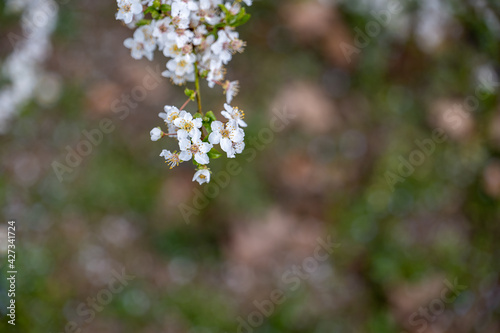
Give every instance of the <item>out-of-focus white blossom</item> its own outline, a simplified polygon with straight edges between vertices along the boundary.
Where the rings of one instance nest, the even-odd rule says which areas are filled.
[[[0,133],[6,132],[8,128],[8,122],[14,114],[20,110],[33,96],[44,74],[41,66],[47,58],[51,50],[50,37],[55,28],[58,14],[58,4],[52,0],[9,0],[6,4],[6,10],[13,12],[21,12],[21,28],[22,33],[9,35],[13,51],[3,62],[0,75],[4,77],[10,83],[0,87]],[[45,17],[43,21],[34,20],[40,17]]]
[[[127,24],[131,23],[134,17],[134,15],[141,13],[143,8],[139,0],[119,0],[117,1],[118,7],[118,11],[116,15],[116,19],[118,20],[122,20],[125,24]]]

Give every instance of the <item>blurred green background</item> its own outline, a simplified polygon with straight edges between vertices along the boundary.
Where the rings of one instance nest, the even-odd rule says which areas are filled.
[[[6,273],[7,219],[17,220],[17,254],[16,327],[7,324],[7,279],[0,280],[0,332],[63,333],[68,322],[74,321],[82,332],[182,333],[257,332],[327,333],[332,332],[500,332],[500,205],[500,107],[498,97],[499,75],[500,2],[491,0],[365,1],[292,0],[254,1],[251,20],[239,30],[248,47],[229,64],[227,78],[240,80],[242,90],[233,103],[245,111],[247,153],[236,158],[238,171],[226,185],[212,181],[211,187],[191,183],[193,169],[187,163],[170,171],[158,155],[169,144],[150,141],[149,130],[162,124],[157,115],[166,104],[180,106],[185,100],[182,90],[164,79],[123,119],[112,108],[113,103],[142,83],[150,68],[165,67],[166,59],[157,52],[153,63],[133,60],[122,42],[133,33],[114,19],[115,1],[79,0],[60,5],[52,52],[43,66],[56,98],[46,99],[42,88],[25,104],[0,138],[1,268]],[[53,161],[64,163],[68,145],[74,149],[84,138],[81,131],[97,129],[107,117],[115,128],[60,182],[53,169]],[[99,294],[122,268],[134,278],[90,319],[77,313],[80,304]],[[340,244],[327,259],[292,283],[282,276],[314,254],[320,237]],[[4,12],[5,1],[0,2],[0,60],[13,52],[6,35],[19,30],[19,16]],[[284,303],[274,305],[270,315],[258,315],[255,303],[265,302],[276,288],[285,292]],[[220,90],[203,87],[203,102],[219,116],[224,100]],[[272,118],[286,111],[295,118],[267,139]],[[227,168],[228,160],[220,158],[211,167],[215,177]],[[381,15],[395,4],[401,5],[397,14]],[[459,291],[445,293],[449,283],[460,284]],[[192,209],[188,219],[181,212],[188,207]]]

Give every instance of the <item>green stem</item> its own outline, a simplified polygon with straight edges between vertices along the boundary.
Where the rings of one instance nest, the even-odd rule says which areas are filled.
[[[198,105],[198,113],[199,113],[203,116],[202,108],[201,103],[201,98],[199,80],[199,76],[197,64],[195,62],[195,81],[196,97]]]

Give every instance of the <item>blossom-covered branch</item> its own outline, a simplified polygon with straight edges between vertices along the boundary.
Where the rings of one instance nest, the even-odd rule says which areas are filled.
[[[197,112],[193,114],[184,110],[186,103],[180,108],[167,105],[159,116],[165,122],[167,133],[158,126],[150,132],[153,142],[165,137],[178,139],[179,151],[172,152],[166,149],[160,154],[172,168],[183,162],[192,160],[197,169],[193,179],[201,184],[210,182],[210,170],[207,166],[211,160],[223,155],[213,146],[218,144],[230,159],[241,153],[245,147],[243,127],[247,126],[243,120],[244,112],[238,108],[230,105],[239,90],[239,82],[225,80],[226,67],[234,54],[243,52],[246,43],[240,39],[235,29],[249,20],[250,16],[243,7],[243,3],[250,6],[253,0],[238,0],[224,3],[220,0],[117,0],[118,8],[116,19],[121,20],[131,28],[136,28],[133,37],[125,40],[124,45],[131,50],[132,57],[136,59],[146,58],[152,60],[157,49],[167,58],[166,69],[162,74],[178,86],[194,82],[194,90],[186,88],[185,93],[189,100],[197,101]],[[221,114],[226,119],[224,123],[218,120],[212,111],[203,114],[200,86],[200,79],[206,80],[210,88],[220,85],[227,101]]]

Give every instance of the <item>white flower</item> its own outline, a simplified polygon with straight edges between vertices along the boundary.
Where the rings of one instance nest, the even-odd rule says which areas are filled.
[[[163,53],[165,56],[166,57],[175,58],[181,56],[182,56],[182,48],[178,47],[175,41],[169,40],[164,44]]]
[[[138,41],[143,42],[146,49],[150,51],[154,51],[156,47],[156,41],[153,35],[153,31],[154,29],[152,25],[146,25],[139,27],[134,33],[134,38]]]
[[[214,61],[211,61],[210,66],[210,70],[207,76],[208,84],[210,88],[213,88],[216,82],[223,80],[225,75],[225,69],[222,65],[222,63]]]
[[[210,181],[210,173],[209,169],[199,169],[195,174],[192,180],[193,181],[197,180],[200,185],[201,185],[204,183],[209,183]]]
[[[169,130],[169,134],[173,136],[175,137],[178,129],[174,124],[174,120],[180,117],[184,117],[186,113],[186,111],[180,111],[177,107],[173,106],[165,106],[164,109],[165,112],[159,113],[159,117],[163,119],[167,125]]]
[[[174,0],[171,6],[171,13],[172,17],[188,18],[190,14],[191,10],[195,10],[197,9],[197,5],[193,3],[193,1],[186,2],[181,0]]]
[[[233,147],[234,151],[238,154],[241,154],[243,151],[245,147],[245,143],[243,142],[239,142],[241,143],[233,143]]]
[[[243,0],[243,1],[246,5],[251,6],[252,4],[252,0]]]
[[[177,107],[173,106],[168,106],[167,104],[164,108],[165,113],[160,113],[159,116],[164,119],[167,124],[171,124],[175,121],[174,120],[181,116],[182,117],[188,112],[184,111],[180,111]]]
[[[153,53],[156,47],[156,42],[152,35],[153,30],[151,26],[143,26],[134,31],[134,38],[129,38],[124,41],[124,46],[131,49],[131,54],[134,59],[140,59],[144,56],[151,61],[153,58]]]
[[[244,137],[244,131],[240,128],[234,126],[233,127],[231,123],[227,123],[226,126],[220,121],[213,121],[211,125],[212,132],[209,136],[209,142],[212,144],[216,144],[220,143],[222,150],[226,152],[228,157],[234,157],[233,148],[233,143],[239,143],[243,141]]]
[[[231,103],[232,99],[238,94],[239,90],[239,81],[226,81],[223,85],[224,92],[226,95],[226,100],[228,104]]]
[[[193,45],[200,45],[205,37],[208,35],[208,32],[205,25],[201,25],[197,27],[195,31],[193,41]]]
[[[187,2],[180,0],[176,0],[172,3],[171,7],[172,23],[179,29],[184,29],[188,28],[189,24],[189,17],[191,13],[191,10],[197,10],[198,6],[192,1]]]
[[[142,12],[142,7],[141,3],[137,0],[117,0],[118,8],[119,6],[118,13],[116,14],[116,18],[117,20],[121,20],[126,24],[127,24],[131,23],[135,14],[138,14]]]
[[[218,56],[220,60],[223,64],[227,64],[232,58],[232,53],[230,49],[230,43],[231,41],[225,31],[222,30],[218,32],[218,37],[217,41],[213,44],[211,45],[211,49],[214,54]]]
[[[244,117],[244,112],[237,107],[233,107],[226,103],[224,106],[226,111],[221,111],[221,115],[233,122],[238,126],[244,127],[248,127],[245,121],[243,121]]]
[[[199,128],[201,128],[202,124],[202,119],[200,118],[193,119],[193,116],[187,112],[181,116],[177,117],[172,123],[178,128],[177,135],[180,137],[185,137],[189,136],[194,138],[201,135]]]
[[[184,76],[193,73],[195,68],[194,65],[195,60],[196,62],[196,57],[192,54],[186,54],[188,55],[180,56],[170,60],[167,64],[167,66],[168,70],[178,76]]]
[[[173,29],[173,26],[171,26],[171,20],[169,17],[165,17],[165,18],[161,20],[154,23],[153,35],[157,40],[160,50],[163,49],[168,42],[168,32]]]
[[[167,38],[175,42],[178,47],[182,48],[192,41],[194,34],[191,30],[187,29],[184,29],[178,28],[176,29],[168,32],[167,34]]]
[[[245,147],[245,143],[243,142],[241,142],[235,143],[233,141],[231,153],[227,156],[230,158],[235,158],[235,154],[241,154]]]
[[[171,170],[174,167],[179,165],[180,162],[181,164],[181,160],[178,153],[176,152],[172,153],[168,150],[163,150],[161,154],[160,153],[160,157],[164,157],[167,163],[169,164]]]
[[[157,128],[153,128],[150,133],[152,142],[153,141],[157,141],[162,137],[164,133],[162,131],[159,127],[155,127]]]
[[[200,138],[201,132],[198,131],[197,135],[190,140],[187,138],[183,138],[179,140],[179,146],[181,150],[180,159],[184,161],[188,161],[194,156],[195,161],[200,164],[205,165],[209,163],[209,158],[207,154],[213,147],[210,143],[202,142]]]
[[[183,75],[181,76],[174,73],[168,70],[167,70],[162,73],[162,76],[169,78],[170,78],[173,83],[177,85],[182,85],[186,83],[187,82],[194,82],[195,80],[195,76],[194,71],[191,73],[187,75]]]

